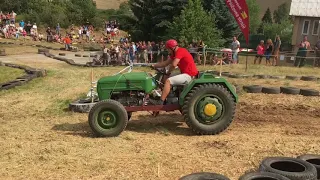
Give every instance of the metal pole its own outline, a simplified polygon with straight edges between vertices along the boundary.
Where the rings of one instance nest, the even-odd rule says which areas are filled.
[[[91,70],[91,103],[95,102],[94,101],[93,96],[93,67]]]
[[[247,72],[248,66],[248,56],[249,48],[247,47],[246,61],[246,65],[245,72]]]
[[[204,63],[204,68],[206,64],[206,50],[205,52],[206,46],[204,46],[203,49]]]

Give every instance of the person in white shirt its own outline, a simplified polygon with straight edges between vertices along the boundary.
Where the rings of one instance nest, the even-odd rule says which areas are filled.
[[[231,45],[232,47],[232,57],[233,63],[238,64],[239,62],[238,55],[240,48],[240,43],[237,39],[237,37],[233,37],[233,41]]]
[[[34,25],[32,26],[33,32],[34,30],[34,35],[37,35],[37,26],[35,22]]]

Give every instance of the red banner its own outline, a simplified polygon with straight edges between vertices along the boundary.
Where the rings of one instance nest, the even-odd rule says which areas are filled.
[[[246,39],[247,45],[249,42],[249,12],[246,0],[226,0],[226,3],[234,17],[239,25],[240,28]]]

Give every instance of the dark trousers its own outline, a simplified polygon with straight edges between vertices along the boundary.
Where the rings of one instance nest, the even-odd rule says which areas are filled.
[[[297,67],[303,67],[305,64],[305,57],[297,57],[294,63],[294,66]]]

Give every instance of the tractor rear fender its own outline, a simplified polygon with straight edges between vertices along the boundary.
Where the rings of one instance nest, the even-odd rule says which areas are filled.
[[[201,78],[197,79],[196,79],[192,81],[187,85],[186,85],[184,89],[180,95],[179,100],[179,104],[182,106],[184,103],[185,98],[190,91],[195,87],[204,84],[218,84],[224,86],[232,95],[235,100],[236,104],[238,101],[238,95],[237,95],[235,90],[231,84],[227,82],[224,78],[217,77],[211,78],[203,78],[203,75]]]

